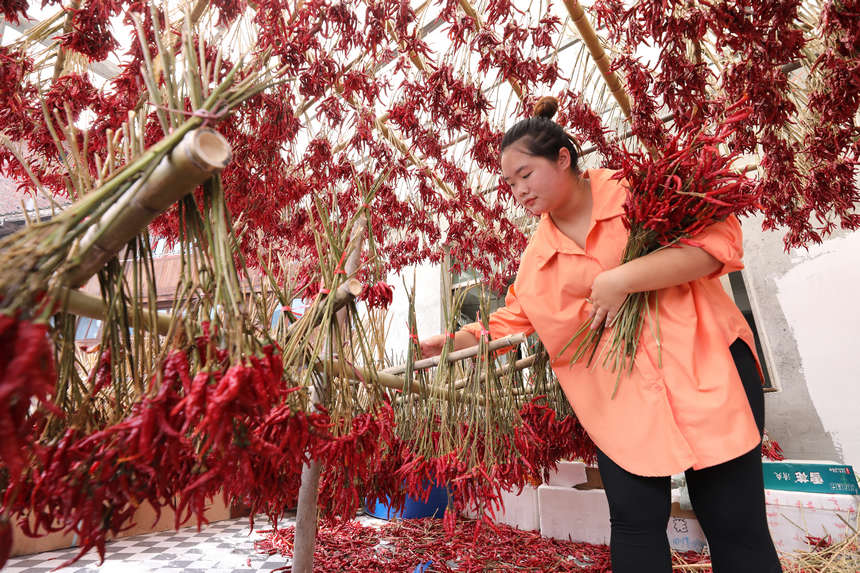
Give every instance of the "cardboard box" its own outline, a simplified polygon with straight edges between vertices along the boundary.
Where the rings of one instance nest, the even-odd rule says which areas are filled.
[[[567,487],[540,485],[538,489],[538,499],[541,535],[562,540],[580,541],[597,544],[608,544],[610,540],[610,525],[608,501],[603,489],[591,489],[583,490]]]
[[[11,556],[17,556],[43,552],[73,547],[77,546],[77,536],[71,533],[58,532],[35,538],[25,536],[15,520],[13,524],[13,541]],[[156,513],[154,509],[148,502],[144,502],[137,509],[132,519],[133,523],[132,527],[116,536],[120,538],[174,529],[175,525],[175,512],[168,507],[162,508],[161,517],[156,521]],[[207,508],[205,514],[210,523],[230,518],[230,509],[225,504],[222,496],[218,494]],[[192,518],[181,525],[182,527],[197,526],[196,518]]]
[[[804,492],[766,489],[765,493],[768,524],[776,547],[780,551],[787,552],[810,549],[806,536],[823,537],[830,535],[833,541],[838,541],[853,533],[849,525],[856,528],[860,496],[852,495]]]

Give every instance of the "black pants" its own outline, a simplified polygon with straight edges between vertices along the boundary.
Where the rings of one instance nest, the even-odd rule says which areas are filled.
[[[781,567],[767,526],[760,446],[747,453],[719,465],[699,470],[688,469],[685,474],[693,508],[707,539],[715,573],[766,573],[781,572]],[[670,477],[639,477],[620,467],[598,450],[599,471],[610,504],[612,573],[670,573],[672,569],[667,533],[671,502]],[[730,349],[745,389],[760,432],[764,424],[764,400],[754,357],[745,343],[738,338]]]

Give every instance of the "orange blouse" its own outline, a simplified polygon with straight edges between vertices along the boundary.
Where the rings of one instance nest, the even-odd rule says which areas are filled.
[[[550,355],[554,372],[576,415],[597,446],[616,463],[632,473],[645,476],[662,476],[712,466],[746,453],[758,445],[759,435],[744,389],[728,347],[739,337],[754,349],[753,336],[748,324],[719,281],[719,275],[743,268],[741,227],[734,216],[715,224],[693,238],[702,248],[724,264],[715,274],[659,291],[658,307],[662,349],[662,368],[657,366],[658,344],[646,319],[632,373],[622,375],[616,396],[611,398],[617,374],[599,364],[597,357],[589,368],[583,361],[568,365],[576,342],[559,357],[558,353],[589,314],[590,304],[586,302],[596,275],[619,264],[628,234],[621,221],[627,186],[610,179],[613,170],[588,170],[593,197],[592,216],[584,250],[557,228],[549,217],[544,214],[522,257],[515,282],[508,290],[504,306],[490,315],[489,331],[493,339],[520,332],[537,333]],[[482,326],[475,322],[463,328],[478,337]],[[601,340],[601,345],[610,337],[607,330]]]

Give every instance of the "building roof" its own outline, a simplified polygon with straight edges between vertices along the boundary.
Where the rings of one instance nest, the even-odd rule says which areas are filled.
[[[0,175],[0,238],[17,231],[25,225],[26,218],[24,211],[25,205],[29,218],[35,218],[37,208],[41,218],[49,218],[51,214],[51,201],[42,194],[35,195],[19,190],[19,183],[12,179]],[[64,207],[70,203],[68,198],[55,198],[53,199],[60,207]]]

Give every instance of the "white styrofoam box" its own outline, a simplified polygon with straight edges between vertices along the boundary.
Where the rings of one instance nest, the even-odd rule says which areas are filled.
[[[860,501],[860,496],[823,493],[815,493],[766,489],[765,493],[768,524],[774,542],[778,551],[789,552],[808,549],[807,535],[822,537],[829,534],[834,542],[843,539],[852,532],[846,523],[856,526]]]
[[[504,510],[496,514],[496,522],[512,526],[524,531],[536,531],[540,529],[540,525],[538,505],[538,492],[535,486],[525,485],[521,493],[502,491],[502,500],[504,504]]]
[[[560,487],[574,487],[587,481],[586,468],[584,462],[562,461],[557,462],[557,471],[549,473],[548,478],[545,482],[546,485]]]
[[[705,536],[697,519],[693,517],[682,517],[674,515],[670,517],[667,529],[667,534],[670,547],[675,550],[680,551],[691,551],[701,552],[707,544]]]
[[[610,530],[609,507],[605,492],[601,489],[579,490],[569,487],[541,485],[537,488],[540,520],[541,536],[563,540],[582,541],[595,544],[608,544],[610,540]]]

